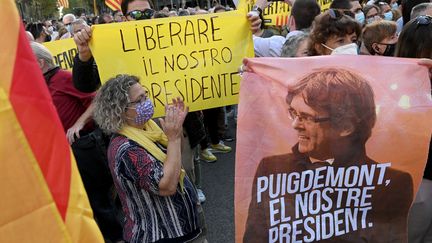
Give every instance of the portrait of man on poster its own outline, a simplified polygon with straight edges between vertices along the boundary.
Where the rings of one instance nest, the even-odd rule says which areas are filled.
[[[391,161],[376,162],[367,155],[366,142],[371,136],[377,117],[373,90],[367,80],[355,72],[340,68],[323,68],[309,73],[293,85],[288,87],[286,102],[291,124],[296,133],[297,140],[290,153],[265,157],[260,161],[253,180],[251,201],[249,207],[243,242],[349,242],[407,242],[407,216],[413,197],[413,182],[410,174],[391,167]],[[308,181],[313,182],[314,187],[305,188]],[[300,185],[304,186],[303,192]]]

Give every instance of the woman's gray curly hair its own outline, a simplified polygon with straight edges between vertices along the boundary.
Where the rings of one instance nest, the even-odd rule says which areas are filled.
[[[138,77],[124,74],[120,74],[122,75],[118,75],[114,78],[109,79],[99,90],[93,102],[95,106],[93,117],[95,121],[99,126],[102,129],[109,134],[117,132],[120,130],[125,122],[123,115],[130,100],[129,95],[129,90],[131,86],[137,83],[140,83]]]

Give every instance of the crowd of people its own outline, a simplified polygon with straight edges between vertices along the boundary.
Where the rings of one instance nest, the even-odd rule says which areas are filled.
[[[233,10],[228,7],[218,5],[208,11],[196,8],[153,10],[150,0],[122,0],[121,11],[94,16],[66,14],[60,21],[50,20],[26,24],[27,35],[56,107],[68,140],[71,145],[96,220],[105,239],[112,242],[206,242],[206,226],[201,205],[206,199],[201,188],[200,162],[217,162],[216,153],[229,153],[232,149],[223,142],[235,140],[227,131],[227,115],[236,113],[236,107],[225,107],[189,112],[182,100],[176,99],[166,106],[166,117],[153,122],[153,106],[139,78],[128,74],[120,74],[101,85],[98,69],[88,44],[91,38],[91,25],[118,22],[222,12]],[[369,55],[423,58],[419,63],[432,69],[432,3],[426,0],[371,0],[365,3],[358,0],[334,0],[329,9],[323,12],[316,0],[299,0],[287,2],[292,5],[286,33],[264,28],[262,12],[270,4],[265,0],[257,0],[252,12],[247,15],[252,33],[256,57],[284,57],[288,58],[338,54]],[[409,224],[409,242],[423,242],[427,239],[432,240],[432,164],[429,157],[419,194],[412,208]],[[52,54],[41,43],[73,37],[78,49],[72,72],[60,70],[53,62]]]

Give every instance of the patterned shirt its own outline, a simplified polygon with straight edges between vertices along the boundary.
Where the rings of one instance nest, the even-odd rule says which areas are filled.
[[[199,231],[197,207],[198,201],[196,191],[189,178],[185,177],[184,182],[184,192],[182,192],[178,184],[177,191],[173,196],[159,196],[159,183],[163,176],[163,164],[155,158],[137,143],[121,135],[114,135],[111,140],[108,150],[108,158],[110,170],[125,213],[124,240],[131,242],[153,242],[163,239],[169,239],[178,238]]]

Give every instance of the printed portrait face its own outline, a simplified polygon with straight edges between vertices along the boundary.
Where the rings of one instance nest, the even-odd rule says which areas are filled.
[[[292,120],[292,127],[297,131],[299,147],[298,145],[299,152],[308,154],[310,157],[321,160],[332,158],[331,148],[333,140],[338,138],[337,132],[330,124],[328,114],[323,111],[317,111],[307,105],[301,95],[296,95],[293,99],[289,107]]]

